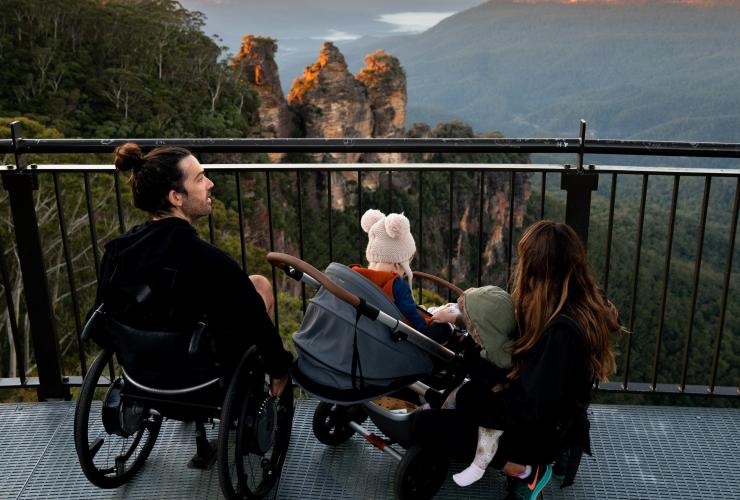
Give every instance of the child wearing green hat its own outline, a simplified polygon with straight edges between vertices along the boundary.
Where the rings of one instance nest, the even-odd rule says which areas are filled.
[[[435,311],[431,320],[445,322],[462,322],[478,348],[466,350],[466,358],[469,362],[471,379],[484,378],[495,390],[500,387],[512,365],[511,353],[513,348],[515,327],[514,306],[510,295],[499,287],[493,286],[467,289],[458,300],[457,308],[452,304]],[[453,475],[453,479],[459,486],[467,486],[481,479],[497,450],[499,438],[504,431],[479,427],[478,432],[478,442],[474,460],[465,470]],[[446,408],[455,408],[455,391],[445,403]]]

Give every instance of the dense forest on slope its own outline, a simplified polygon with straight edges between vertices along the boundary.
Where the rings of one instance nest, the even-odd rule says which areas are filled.
[[[24,114],[25,137],[133,137],[258,136],[255,92],[236,81],[218,46],[201,32],[199,15],[182,10],[172,1],[120,2],[68,1],[54,0],[33,11],[12,0],[2,12],[0,49],[9,84],[0,88],[0,134],[6,138],[10,118]],[[199,233],[242,261],[236,188],[238,179],[243,201],[246,260],[248,271],[271,275],[264,256],[270,247],[269,214],[273,222],[273,249],[299,255],[319,268],[329,263],[329,244],[335,261],[356,262],[364,255],[365,237],[357,226],[362,209],[373,208],[407,212],[422,253],[414,267],[451,279],[463,287],[476,285],[481,244],[478,235],[490,240],[493,225],[490,219],[478,220],[479,172],[455,172],[452,204],[449,198],[451,174],[441,171],[418,173],[380,171],[376,188],[363,190],[360,208],[356,182],[347,185],[355,191],[342,208],[329,209],[326,193],[330,178],[325,170],[302,174],[303,248],[299,236],[297,174],[291,172],[242,172],[237,180],[233,173],[212,173],[216,184],[212,231],[207,219],[197,223]],[[114,176],[104,173],[88,175],[98,247],[92,247],[83,176],[76,174],[59,175],[80,313],[75,317],[60,234],[53,175],[41,174],[37,206],[65,374],[81,373],[76,341],[77,325],[91,304],[95,286],[96,262],[106,241],[145,218],[132,207],[124,177],[120,178],[124,224],[117,219]],[[650,178],[635,311],[630,311],[641,176],[619,176],[607,292],[620,309],[625,325],[633,327],[630,380],[649,381],[657,334],[672,178]],[[712,184],[688,374],[689,384],[707,384],[719,323],[719,307],[736,179],[715,179]],[[658,382],[677,382],[687,335],[703,179],[682,178],[670,269]],[[9,329],[10,313],[16,318],[23,334],[21,349],[30,374],[35,373],[6,192],[0,190],[0,230],[16,310],[10,311],[0,301],[0,376],[17,376]],[[541,187],[540,174],[516,174],[515,185],[529,196],[522,218],[515,218],[510,240],[507,226],[502,227],[499,244],[482,261],[482,283],[507,284],[508,254],[526,225],[539,218]],[[737,386],[740,375],[740,303],[732,298],[737,292],[740,257],[736,244],[730,283],[730,295],[718,372],[718,385]],[[589,257],[598,278],[604,282],[610,176],[602,176],[593,204]],[[285,341],[300,323],[302,302],[299,290],[280,277],[278,317]],[[412,162],[528,163],[528,158],[515,155],[417,155]],[[432,137],[476,137],[471,126],[453,122],[430,127],[421,123],[408,126],[407,135],[426,134]],[[544,217],[563,220],[564,197],[557,175],[548,176]],[[484,201],[494,203],[490,192],[512,193],[508,174],[489,172],[484,177]],[[57,155],[29,158],[31,162],[110,163],[110,155]],[[263,157],[222,157],[203,160],[262,162]],[[159,58],[153,37],[167,33]],[[284,162],[312,161],[308,155],[290,155]],[[498,127],[509,133],[511,122],[501,122]],[[134,78],[123,85],[116,75]],[[624,361],[627,345],[622,343],[620,361]],[[200,61],[211,66],[209,72],[198,66]],[[109,93],[117,81],[120,94]],[[452,235],[447,231],[452,212]],[[15,23],[26,23],[19,33]]]
[[[226,61],[221,59],[221,48],[201,31],[203,20],[200,14],[187,11],[171,0],[114,0],[103,2],[96,0],[4,0],[0,14],[0,54],[5,80],[0,89],[0,116],[22,115],[34,118],[58,130],[67,137],[205,137],[244,136],[254,124],[254,112],[258,103],[254,91],[236,81]]]

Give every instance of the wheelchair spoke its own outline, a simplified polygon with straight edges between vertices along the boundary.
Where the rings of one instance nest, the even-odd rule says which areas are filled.
[[[101,437],[98,437],[89,448],[89,451],[91,459],[94,458],[104,443],[105,440]]]

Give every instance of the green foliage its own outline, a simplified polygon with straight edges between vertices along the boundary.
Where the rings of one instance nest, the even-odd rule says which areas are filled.
[[[101,137],[215,137],[244,136],[252,131],[258,99],[253,89],[238,82],[226,62],[221,59],[221,48],[201,31],[204,21],[201,14],[183,9],[178,2],[171,0],[113,1],[101,2],[93,0],[9,0],[4,2],[0,30],[0,47],[7,84],[0,87],[0,115],[22,114],[61,131],[66,136]]]

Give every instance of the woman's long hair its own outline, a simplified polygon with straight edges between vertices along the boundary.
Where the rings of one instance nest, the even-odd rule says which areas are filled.
[[[519,259],[514,272],[512,296],[520,335],[515,343],[513,352],[514,368],[508,377],[515,379],[525,356],[538,342],[544,334],[548,324],[561,312],[565,312],[575,320],[581,328],[588,357],[588,366],[591,376],[604,380],[615,371],[616,364],[612,338],[620,329],[617,310],[603,295],[588,267],[585,249],[575,231],[565,224],[548,221],[540,221],[529,227],[518,242]]]

